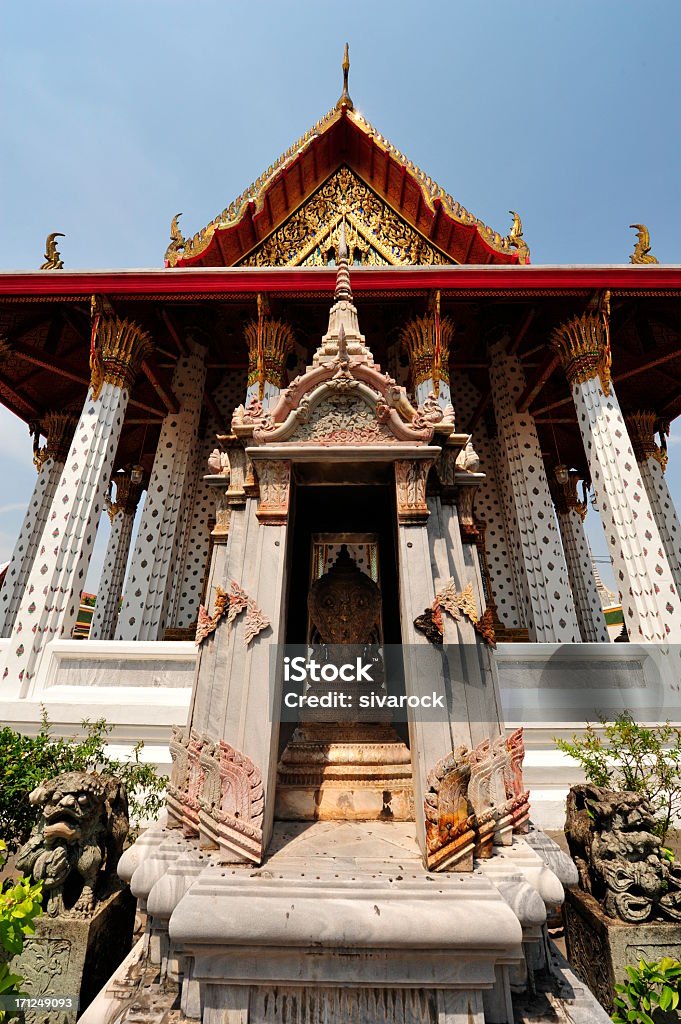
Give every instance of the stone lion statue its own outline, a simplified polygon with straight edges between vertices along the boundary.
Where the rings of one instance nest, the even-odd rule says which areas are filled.
[[[100,896],[115,877],[117,866],[129,828],[127,795],[124,784],[115,777],[92,773],[68,772],[42,782],[29,796],[30,802],[41,810],[41,817],[30,838],[17,855],[17,867],[31,876],[34,882],[42,881],[47,913],[52,916],[67,913],[79,916],[89,916],[95,908],[98,889]]]
[[[608,916],[632,923],[636,923],[659,917],[681,921],[681,870],[667,860],[655,830],[656,824],[653,808],[641,794],[627,791],[614,791],[588,784],[572,786],[568,796],[565,832],[571,855],[579,871],[580,887],[595,898]]]

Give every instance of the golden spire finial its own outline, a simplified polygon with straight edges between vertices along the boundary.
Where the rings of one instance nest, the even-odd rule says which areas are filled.
[[[46,243],[45,261],[40,268],[42,270],[58,270],[63,269],[63,262],[57,247],[56,238],[66,236],[60,232],[53,232],[47,236]]]
[[[643,224],[631,224],[630,227],[637,230],[637,242],[633,253],[630,257],[631,264],[659,264],[658,259],[650,253],[650,236],[648,228]]]
[[[346,41],[342,65],[343,75],[343,90],[339,99],[336,104],[336,109],[341,109],[344,105],[348,110],[353,110],[354,106],[348,91],[348,82],[350,65],[349,54],[349,45]]]

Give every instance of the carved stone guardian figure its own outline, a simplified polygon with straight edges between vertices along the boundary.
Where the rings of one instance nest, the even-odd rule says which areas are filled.
[[[610,1013],[613,1009],[616,984],[626,979],[626,967],[643,959],[653,961],[665,956],[681,958],[681,870],[667,859],[658,834],[653,810],[642,794],[585,784],[572,787],[568,796],[565,832],[570,852],[579,872],[579,887],[568,891],[564,910],[565,930],[569,959],[575,970]]]
[[[567,803],[566,835],[571,854],[579,870],[581,888],[597,900],[608,917],[635,923],[658,917],[681,921],[681,871],[673,866],[663,853],[661,841],[655,830],[655,818],[651,807],[641,794],[625,791],[614,791],[591,785],[572,786]]]
[[[95,773],[67,772],[42,782],[30,795],[31,802],[40,812],[40,818],[30,838],[19,852],[15,866],[36,881],[42,881],[46,913],[35,921],[35,932],[26,938],[22,952],[12,960],[11,969],[23,978],[23,992],[37,999],[61,994],[78,997],[80,1011],[84,1011],[131,949],[135,914],[135,901],[128,888],[117,879],[117,867],[129,829],[126,788],[118,778]],[[29,1024],[41,1024],[47,1018],[43,1009],[27,1009],[22,1018]],[[76,1008],[59,1014],[60,1023],[76,1024]]]
[[[75,915],[89,916],[110,880],[116,878],[116,869],[129,828],[127,795],[124,785],[114,777],[71,771],[45,781],[32,791],[29,798],[33,805],[40,808],[41,817],[30,838],[17,855],[17,867],[31,875],[33,880],[43,882],[47,913],[51,916],[69,912]]]

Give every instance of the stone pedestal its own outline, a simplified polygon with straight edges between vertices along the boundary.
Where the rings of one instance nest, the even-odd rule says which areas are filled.
[[[233,1021],[287,1023],[294,1019],[324,1020],[332,1023],[402,1021],[412,1024],[512,1024],[508,967],[522,960],[522,928],[516,916],[495,885],[481,875],[428,876],[422,867],[412,825],[378,821],[369,827],[338,821],[277,825],[264,870],[208,865],[175,907],[170,920],[170,940],[192,957],[191,977],[184,986],[182,1010],[200,1006],[204,1021],[227,1024]],[[499,1011],[485,1014],[482,1001],[487,1001]],[[292,1017],[294,1003],[304,1014]]]
[[[30,997],[79,997],[80,1011],[84,1010],[90,1003],[128,953],[132,943],[136,902],[127,887],[116,892],[98,904],[94,914],[88,918],[64,915],[54,918],[44,915],[36,921],[35,934],[27,939],[22,954],[12,960],[12,968],[25,979],[21,990]],[[42,1024],[48,1018],[44,1010],[31,1010],[26,1013],[25,1024]],[[76,1020],[76,1011],[57,1016],[61,1024],[73,1024]]]
[[[626,965],[636,966],[640,960],[654,961],[666,956],[681,959],[681,923],[657,921],[631,924],[606,916],[597,901],[591,896],[578,889],[567,891],[564,912],[566,940],[569,960],[579,977],[583,979],[606,1010],[612,1012],[615,993],[613,986],[626,980]]]

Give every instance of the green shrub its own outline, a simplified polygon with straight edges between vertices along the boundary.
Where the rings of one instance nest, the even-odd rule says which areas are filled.
[[[20,975],[13,973],[8,960],[22,951],[25,937],[34,933],[34,921],[42,912],[42,882],[34,884],[27,878],[21,878],[15,884],[6,884],[0,892],[0,996],[22,995],[21,986],[23,980]],[[4,865],[7,855],[6,843],[0,839],[0,871]],[[0,1023],[16,1015],[13,1011],[0,1009]]]
[[[130,761],[121,761],[108,756],[105,749],[107,738],[113,728],[102,719],[92,722],[86,719],[82,722],[83,736],[66,739],[53,736],[47,714],[43,708],[41,729],[35,737],[25,736],[8,727],[0,729],[0,832],[5,837],[8,849],[14,852],[27,840],[36,821],[36,812],[28,798],[30,792],[43,780],[67,771],[97,771],[114,775],[123,781],[127,788],[132,828],[138,828],[141,819],[154,819],[162,807],[165,779],[159,776],[154,766],[140,762],[143,741],[135,744]]]
[[[666,957],[656,962],[639,961],[638,967],[627,967],[628,980],[622,984],[618,984],[614,987],[619,994],[615,999],[615,1012],[612,1017],[613,1024],[655,1024],[678,1019],[676,1012],[681,996],[681,961]]]
[[[659,834],[663,843],[674,820],[681,812],[681,730],[668,724],[648,728],[636,723],[629,713],[622,713],[613,723],[601,719],[602,729],[598,730],[591,724],[587,725],[583,737],[573,736],[572,741],[557,739],[556,743],[559,749],[579,762],[590,784],[607,788],[632,791],[643,794],[650,802],[657,817]]]

